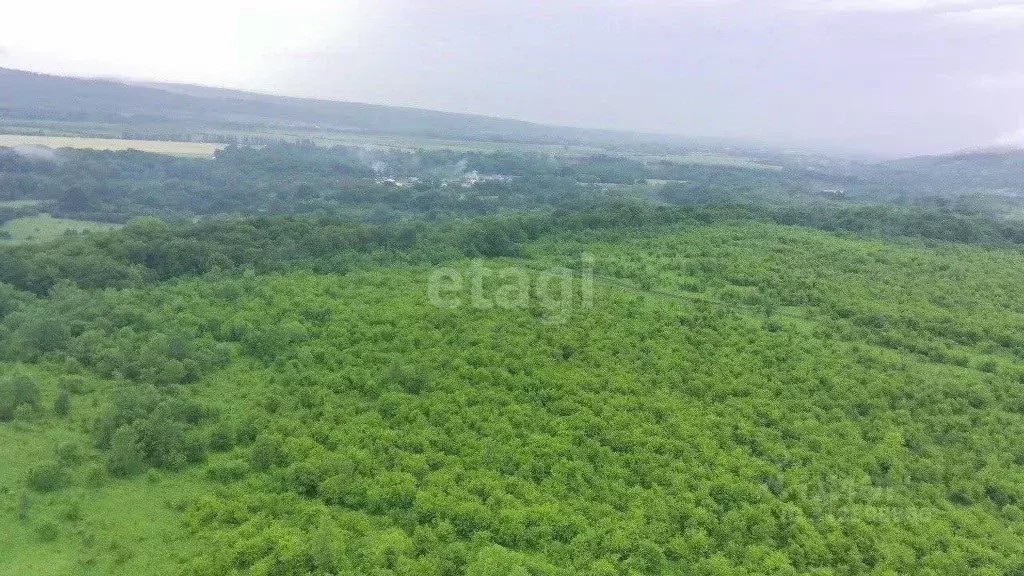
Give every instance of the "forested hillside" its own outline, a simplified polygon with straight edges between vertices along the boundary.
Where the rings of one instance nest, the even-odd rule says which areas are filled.
[[[0,249],[0,573],[46,574],[551,574],[1017,574],[1024,571],[1024,451],[1024,308],[1017,297],[1024,273],[1013,237],[991,223],[957,217],[967,237],[960,244],[927,232],[927,215],[854,211],[819,215],[746,207],[646,208],[631,206],[386,226],[289,215],[183,226],[142,220],[118,231]],[[436,299],[437,275],[464,279]]]
[[[932,185],[949,189],[999,189],[1019,192],[1024,186],[1024,151],[1017,149],[1011,149],[938,156],[910,158],[889,163],[892,168],[913,172],[918,178],[927,178]]]
[[[468,139],[524,141],[528,142],[605,141],[628,138],[626,134],[550,126],[493,117],[359,103],[285,97],[196,86],[154,83],[145,85],[102,79],[64,77],[0,68],[0,116],[10,119],[87,122],[110,122],[131,126],[158,123],[220,130],[298,128],[380,134],[397,134]]]
[[[575,156],[511,152],[470,152],[446,150],[384,150],[345,146],[276,143],[262,146],[228,146],[211,159],[176,157],[142,152],[0,147],[0,242],[5,222],[43,214],[78,221],[123,224],[136,217],[153,216],[167,221],[187,222],[273,214],[298,214],[352,221],[398,224],[500,214],[507,211],[586,210],[610,202],[680,206],[747,206],[774,211],[787,223],[806,223],[827,228],[869,230],[973,242],[982,237],[1011,236],[1024,209],[1024,196],[1015,188],[1002,188],[1014,176],[1012,165],[996,181],[988,177],[989,165],[979,159],[959,161],[960,181],[951,180],[938,187],[924,169],[895,171],[885,164],[848,173],[797,166],[715,165],[668,157],[640,159],[626,155],[594,154]]]
[[[614,198],[638,196],[675,204],[736,202],[753,198],[813,196],[822,177],[800,170],[774,170],[759,166],[715,166],[668,160],[642,161],[624,156],[598,154],[572,157],[525,153],[377,150],[354,147],[320,147],[307,144],[281,143],[258,147],[231,147],[217,152],[215,159],[184,158],[132,151],[0,149],[0,202],[36,200],[56,216],[122,223],[136,216],[156,216],[170,220],[188,220],[200,216],[270,213],[297,213],[344,216],[375,221],[396,220],[410,215],[485,214],[507,209],[531,209],[554,206],[568,207]]]

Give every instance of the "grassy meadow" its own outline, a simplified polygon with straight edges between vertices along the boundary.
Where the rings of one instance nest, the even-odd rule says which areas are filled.
[[[87,233],[115,229],[121,226],[116,224],[71,219],[55,218],[47,214],[32,216],[14,219],[0,225],[0,243],[17,243],[46,242],[68,234],[79,233]]]
[[[8,200],[0,201],[0,208],[20,208],[39,205],[38,204],[42,201],[30,199],[24,200]]]

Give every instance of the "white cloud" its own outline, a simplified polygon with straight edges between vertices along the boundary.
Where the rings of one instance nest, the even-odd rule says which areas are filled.
[[[790,9],[825,12],[912,13],[917,12],[938,13],[1011,8],[1024,6],[1024,0],[784,0],[777,3],[773,2],[768,6],[783,10]],[[695,0],[603,0],[610,4],[628,6],[646,5],[663,7],[667,6],[680,8],[697,7],[718,7],[759,4],[759,0]]]
[[[976,75],[968,79],[969,83],[973,86],[984,89],[994,90],[1017,89],[1024,89],[1024,72],[1010,72],[1012,73],[993,74],[989,73]]]
[[[943,12],[937,16],[943,20],[952,23],[1007,27],[1016,27],[1024,25],[1024,4],[1007,4],[1002,5]]]
[[[845,14],[863,14],[912,16],[944,26],[955,27],[993,28],[1012,29],[1024,28],[1024,0],[790,0],[789,8],[820,13]]]
[[[1017,0],[793,0],[793,6],[800,8],[834,12],[866,12],[889,13],[906,13],[919,12],[940,14],[1012,9],[1024,6],[1024,2]]]
[[[1019,129],[1006,134],[999,138],[996,144],[1000,146],[1011,146],[1024,148],[1024,126]]]
[[[254,79],[260,75],[262,60],[284,54],[314,49],[328,40],[337,44],[356,37],[364,8],[356,6],[353,0],[291,0],[286,3],[265,3],[240,0],[182,0],[172,3],[138,2],[134,0],[96,0],[88,3],[75,0],[58,0],[49,2],[11,2],[0,19],[0,34],[7,52],[3,63],[8,66],[82,75],[116,75],[150,78],[169,78],[206,83],[225,78]]]

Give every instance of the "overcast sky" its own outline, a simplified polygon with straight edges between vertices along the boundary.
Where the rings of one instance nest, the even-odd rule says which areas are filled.
[[[801,146],[893,154],[929,153],[1000,144],[1024,144],[1024,0],[717,0],[473,0],[291,0],[287,2],[180,0],[172,2],[54,0],[6,5],[0,22],[0,66],[56,73],[180,81],[295,95],[479,113],[558,124],[750,139]]]

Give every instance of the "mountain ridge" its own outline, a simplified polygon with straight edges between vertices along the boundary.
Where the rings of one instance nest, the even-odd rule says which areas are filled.
[[[368,103],[284,96],[232,89],[176,83],[138,82],[115,79],[69,77],[4,68],[0,68],[0,115],[12,118],[43,120],[88,120],[131,124],[143,121],[193,122],[221,125],[241,124],[447,138],[475,140],[546,142],[636,140],[642,134],[609,130],[548,125],[522,120],[483,115]]]

